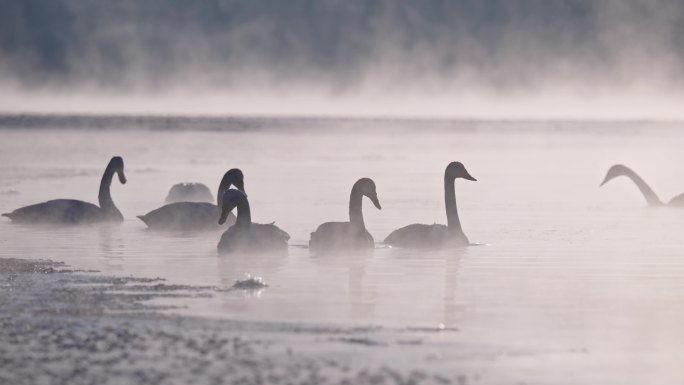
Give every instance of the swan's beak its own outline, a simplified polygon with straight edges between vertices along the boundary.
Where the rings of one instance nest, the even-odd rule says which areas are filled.
[[[463,178],[471,181],[477,181],[477,179],[471,176],[468,172],[464,170],[464,174]]]
[[[600,187],[601,187],[609,181],[610,179],[607,175],[606,178],[603,180],[599,186]]]
[[[381,210],[382,209],[379,201],[377,197],[378,196],[373,196],[375,197],[370,197],[371,200],[377,209]]]
[[[226,221],[228,216],[230,213],[236,206],[233,204],[228,203],[223,205],[221,215],[219,219],[218,224],[222,224]]]
[[[124,184],[128,181],[127,180],[123,171],[119,171],[121,172],[118,172],[119,179],[121,184]]]

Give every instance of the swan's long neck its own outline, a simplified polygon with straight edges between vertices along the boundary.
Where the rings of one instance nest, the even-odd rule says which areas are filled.
[[[629,177],[637,186],[647,201],[648,205],[658,206],[663,204],[662,202],[651,188],[646,183],[640,176],[630,169],[626,168],[623,171],[623,175]]]
[[[462,231],[460,220],[458,214],[456,203],[455,190],[454,183],[455,179],[451,177],[445,175],[444,180],[445,203],[447,218],[447,224],[449,228],[458,231]]]
[[[244,228],[248,228],[251,224],[251,213],[249,204],[247,199],[242,199],[237,206],[236,222],[235,226],[243,227]]]
[[[362,204],[363,194],[354,188],[353,188],[350,196],[349,207],[349,213],[350,223],[361,228],[365,228],[362,210]]]
[[[223,194],[230,188],[231,184],[229,183],[224,183],[222,179],[217,192],[217,205],[219,209],[221,208],[222,204]]]
[[[99,204],[101,209],[106,212],[111,213],[116,213],[121,215],[120,211],[116,207],[111,197],[110,188],[113,177],[116,172],[114,166],[110,163],[105,170],[101,180],[98,197]]]

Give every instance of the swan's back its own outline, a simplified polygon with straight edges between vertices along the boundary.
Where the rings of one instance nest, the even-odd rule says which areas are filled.
[[[165,200],[165,203],[184,202],[214,202],[214,199],[210,190],[207,186],[201,183],[179,183],[172,186]]]
[[[218,245],[219,252],[223,254],[237,252],[253,253],[262,252],[286,251],[290,237],[289,234],[273,224],[265,224],[251,223],[249,227],[233,226],[224,232]]]
[[[464,246],[469,244],[468,239],[462,231],[450,229],[446,225],[436,224],[431,225],[423,224],[412,224],[396,230],[391,233],[385,238],[384,243],[392,246],[408,248],[416,248],[427,249],[454,246]]]
[[[107,216],[101,208],[93,204],[79,200],[65,199],[59,199],[31,205],[17,209],[10,213],[1,214],[18,223],[35,223],[58,224],[70,224],[89,223],[107,221],[118,222],[122,222],[123,218],[120,214]]]
[[[163,206],[144,215],[138,216],[149,228],[159,230],[196,230],[219,229],[226,227],[218,224],[218,220],[220,216],[220,210],[215,204],[203,202],[177,202]],[[229,226],[235,223],[235,216],[231,214],[226,222]]]
[[[350,222],[327,222],[320,225],[315,232],[311,232],[311,238],[309,242],[309,248],[315,251],[333,250],[356,249],[370,249],[374,248],[374,240],[370,233],[365,228],[354,225]]]
[[[668,206],[684,208],[684,194],[680,194],[671,199],[668,203]]]

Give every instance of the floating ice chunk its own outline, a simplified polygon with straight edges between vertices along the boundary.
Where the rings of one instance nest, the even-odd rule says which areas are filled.
[[[262,289],[268,286],[263,280],[262,277],[252,276],[250,274],[246,274],[246,278],[241,280],[237,280],[231,288],[238,290],[257,290]]]

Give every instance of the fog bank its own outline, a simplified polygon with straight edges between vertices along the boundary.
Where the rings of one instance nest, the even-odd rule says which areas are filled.
[[[220,114],[457,116],[462,117],[659,118],[672,119],[683,118],[677,108],[682,103],[684,84],[684,4],[674,1],[607,0],[599,2],[587,0],[439,1],[274,1],[145,1],[90,2],[82,0],[0,1],[0,98],[3,111],[51,111]]]

